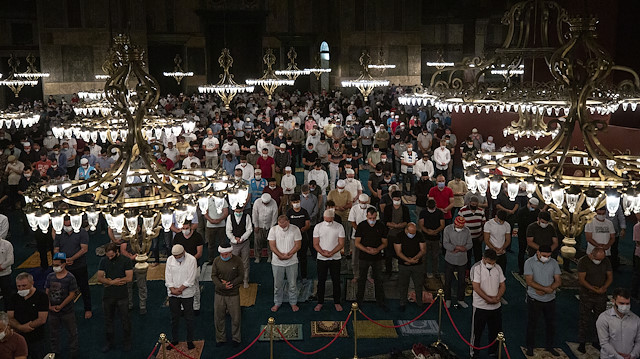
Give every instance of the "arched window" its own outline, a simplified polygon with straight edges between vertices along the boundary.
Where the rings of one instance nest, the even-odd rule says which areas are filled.
[[[327,42],[325,41],[323,41],[320,46],[320,52],[321,60],[323,60],[327,61],[330,59],[329,50],[329,46]]]

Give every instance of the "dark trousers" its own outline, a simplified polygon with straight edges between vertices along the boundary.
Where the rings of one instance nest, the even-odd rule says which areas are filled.
[[[292,153],[292,163],[294,167],[294,171],[292,171],[295,175],[295,167],[302,163],[302,154],[303,156],[302,144],[293,144]]]
[[[3,276],[0,276],[0,290],[2,293],[4,305],[4,310],[7,311],[7,307],[9,299],[12,295],[14,291],[13,288],[13,282],[11,276],[11,274]]]
[[[480,347],[482,335],[485,327],[488,327],[488,343],[492,342],[497,336],[500,331],[502,331],[502,316],[501,307],[493,310],[489,310],[473,307],[471,341],[475,347]],[[495,354],[499,345],[497,343],[488,348],[489,354]],[[480,351],[471,349],[473,356],[478,357]]]
[[[334,304],[341,304],[341,292],[340,279],[341,261],[339,260],[317,260],[318,283],[317,288],[317,294],[318,304],[324,304],[326,280],[328,272],[331,277],[333,288],[333,296]]]
[[[534,348],[535,342],[535,338],[537,331],[537,324],[538,318],[542,317],[545,325],[546,343],[546,348],[553,348],[554,344],[556,314],[555,313],[556,306],[555,305],[555,299],[548,302],[542,302],[527,296],[528,316],[526,338],[526,344],[527,348]]]
[[[381,254],[384,256],[385,270],[385,272],[389,275],[391,275],[393,267],[392,265],[394,257],[395,258],[396,257],[395,252],[392,245],[386,247]],[[396,240],[397,235],[389,235],[389,243],[395,243],[395,238]],[[358,272],[361,273],[363,272]]]
[[[438,176],[439,175],[443,175],[445,178],[445,180],[448,180],[447,176],[448,172],[448,169],[441,169],[435,168],[434,178]]]
[[[28,347],[28,354],[27,359],[42,359],[47,353],[45,347],[45,339],[41,338],[36,340],[31,338],[27,343]]]
[[[358,279],[356,301],[361,304],[363,303],[367,278],[367,274],[370,267],[372,268],[372,277],[374,281],[376,302],[379,304],[383,304],[385,300],[385,295],[382,280],[382,260],[369,260],[363,259],[361,254],[359,261],[359,271],[360,275]]]
[[[422,302],[422,290],[424,281],[425,269],[423,263],[411,266],[406,266],[399,263],[398,282],[398,287],[400,295],[400,305],[406,305],[410,280],[413,280],[416,297],[416,303],[421,306]]]
[[[48,252],[53,253],[54,249],[53,248],[53,241],[50,232],[46,233],[42,233],[42,231],[38,230],[33,234],[35,235],[37,250],[40,256],[40,266],[42,269],[46,269],[49,267],[48,258]]]
[[[65,314],[55,313],[50,311],[48,317],[51,351],[56,353],[56,357],[60,356],[62,352],[59,345],[59,341],[63,326],[67,328],[68,334],[69,351],[71,355],[71,358],[77,358],[78,346],[78,334],[74,311]]]
[[[416,178],[414,174],[412,173],[405,173],[407,174],[403,174],[403,193],[406,195],[411,195],[411,190],[415,190],[415,182]],[[407,185],[407,182],[410,186],[410,189]]]
[[[519,274],[523,275],[524,269],[524,263],[528,258],[527,253],[527,249],[528,245],[527,244],[526,235],[523,233],[518,232],[518,266]]]
[[[297,254],[299,265],[300,271],[299,271],[301,279],[307,279],[308,269],[307,271],[308,263],[308,251],[310,247],[310,242],[309,233],[308,231],[301,234],[301,247]]]
[[[193,305],[194,299],[193,297],[187,298],[182,298],[171,296],[169,298],[169,306],[171,314],[172,334],[172,342],[178,342],[179,334],[179,325],[182,309],[184,310],[184,317],[186,322],[187,332],[187,341],[194,341],[194,312]]]
[[[81,267],[73,269],[68,269],[75,277],[79,288],[81,293],[85,311],[92,311],[91,295],[88,280],[89,279],[87,265]]]
[[[123,340],[125,345],[131,345],[131,325],[128,308],[128,298],[103,298],[102,304],[104,315],[104,321],[107,344],[114,346],[114,321],[117,311],[120,316],[123,329]]]
[[[596,320],[600,314],[606,310],[607,295],[587,294],[580,292],[579,320],[578,339],[579,343],[584,343],[589,340],[593,342],[598,342],[598,339],[595,327]]]
[[[497,257],[496,264],[500,266],[503,272],[504,273],[508,273],[506,272],[507,262],[507,255],[505,254],[503,255],[498,255]]]
[[[473,254],[473,263],[475,263],[481,260],[482,258],[483,250],[482,252],[482,247],[484,243],[483,237],[479,237],[472,240],[473,244],[472,250]],[[473,264],[469,261],[471,265]]]
[[[452,282],[454,279],[454,272],[456,272],[458,276],[457,283],[457,297],[456,297],[458,301],[463,301],[465,297],[465,291],[466,283],[465,279],[466,269],[466,265],[454,265],[450,263],[445,261],[445,279],[444,288],[445,300],[451,300],[451,290]]]
[[[631,294],[633,298],[638,298],[638,296],[640,288],[640,257],[638,257],[634,255],[633,258],[633,273],[631,285]]]
[[[620,264],[619,251],[619,242],[622,238],[620,236],[616,236],[615,240],[611,247],[611,254],[610,258],[613,270],[617,270]]]

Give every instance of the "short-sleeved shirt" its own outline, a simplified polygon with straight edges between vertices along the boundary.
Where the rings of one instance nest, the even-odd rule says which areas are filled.
[[[558,238],[554,226],[550,223],[546,228],[542,228],[537,222],[534,222],[529,225],[526,230],[526,238],[533,237],[533,241],[539,246],[547,245],[552,246],[553,242],[553,238]],[[529,247],[529,252],[535,252],[534,248]]]
[[[483,225],[485,221],[485,213],[484,209],[478,207],[474,211],[467,205],[466,205],[460,209],[458,213],[459,216],[463,216],[465,219],[465,225],[470,231],[473,239],[482,238],[483,236]]]
[[[105,278],[110,279],[126,278],[126,270],[133,270],[133,265],[131,260],[127,257],[123,255],[118,255],[111,260],[106,256],[101,259],[99,266],[99,270],[105,272]],[[122,299],[128,297],[128,289],[126,285],[115,286],[117,285],[112,285],[110,286],[105,286],[103,294],[104,298],[115,299]]]
[[[24,324],[38,319],[39,312],[48,312],[49,303],[47,294],[37,289],[32,296],[26,299],[14,293],[11,300],[7,304],[7,311],[14,311],[14,317],[19,324]],[[26,340],[30,342],[44,339],[45,335],[44,326],[39,326],[31,332],[22,334]]]
[[[585,273],[585,280],[594,287],[602,287],[606,283],[607,277],[607,272],[612,272],[612,266],[609,258],[605,257],[600,264],[595,264],[589,256],[583,256],[578,262],[577,269],[579,273]],[[582,286],[581,285],[580,290],[581,295],[599,296],[595,293]],[[600,296],[606,296],[605,292]]]
[[[409,238],[404,230],[403,232],[396,236],[393,244],[401,244],[401,251],[406,257],[411,258],[415,257],[420,251],[420,243],[425,243],[424,236],[419,231],[415,234],[414,238]],[[416,266],[422,264],[422,258],[420,258],[417,264],[405,264],[403,261],[399,260],[399,265],[410,266]]]
[[[546,263],[542,263],[537,256],[533,256],[525,261],[524,268],[524,276],[531,275],[533,280],[537,283],[543,286],[549,286],[554,283],[554,275],[560,275],[561,273],[560,267],[555,259],[551,258]],[[536,293],[536,289],[529,286],[527,290],[528,296],[536,300],[543,302],[549,302],[555,299],[555,291],[552,293],[546,293],[542,295]]]
[[[53,306],[60,305],[69,295],[69,293],[74,292],[78,289],[76,278],[69,271],[64,278],[57,278],[55,272],[48,274],[45,284],[45,289],[49,289],[49,303]],[[72,312],[74,302],[71,301],[57,313],[50,311],[50,315],[61,314],[66,314]]]
[[[194,256],[197,254],[197,246],[203,246],[204,242],[202,236],[197,232],[192,232],[192,235],[188,239],[181,233],[177,233],[173,240],[173,244],[181,244],[184,248],[186,252]]]
[[[478,261],[471,267],[470,274],[470,278],[473,283],[479,283],[483,292],[489,296],[494,296],[498,295],[500,283],[504,283],[506,279],[500,265],[495,265],[491,270],[487,269],[483,261]],[[473,305],[475,308],[487,310],[494,310],[501,307],[501,302],[493,304],[487,303],[474,289],[473,296]]]
[[[319,156],[317,152],[315,151],[308,151],[308,150],[304,152],[303,157],[307,162],[315,163],[319,158]],[[306,164],[304,167],[305,170],[310,170],[312,169],[312,165],[307,166]]]
[[[295,241],[301,241],[302,239],[300,231],[298,227],[294,225],[290,225],[286,230],[278,225],[276,225],[270,229],[267,240],[270,241],[275,241],[276,247],[281,253],[285,254],[292,250],[295,245]],[[271,262],[272,266],[280,266],[284,267],[297,264],[298,262],[297,254],[286,260],[281,260],[273,253]]]
[[[219,206],[217,206],[214,199],[210,198],[209,200],[208,211],[207,213],[211,219],[216,220],[223,218],[223,212],[224,208],[229,208],[226,200]],[[209,228],[226,227],[226,219],[224,219],[216,224],[212,223],[205,219],[206,227]],[[194,218],[198,218],[195,215]]]
[[[71,234],[64,231],[60,234],[56,234],[54,241],[54,247],[59,248],[59,252],[65,253],[67,258],[71,257],[81,250],[81,245],[88,245],[89,241],[89,237],[87,232],[85,229],[81,228],[79,233],[71,232]],[[70,270],[84,267],[87,265],[86,258],[86,254],[76,259],[72,265],[68,265],[66,269]]]
[[[306,209],[302,208],[297,212],[292,208],[291,208],[287,210],[286,215],[290,222],[292,224],[296,226],[300,229],[302,229],[305,225],[307,220],[311,221],[310,220],[310,217]]]
[[[382,238],[387,238],[388,229],[381,221],[377,221],[372,227],[368,221],[364,221],[357,225],[356,232],[356,237],[361,237],[361,244],[365,247],[370,247],[374,248],[379,247],[382,243]],[[360,260],[366,260],[370,261],[382,259],[382,251],[374,255],[361,251],[359,255]]]
[[[420,213],[420,217],[419,219],[423,220],[423,228],[434,230],[440,227],[441,222],[444,218],[444,214],[441,210],[437,209],[431,214],[427,208]],[[431,241],[440,240],[440,234],[434,235],[429,235],[424,232],[424,236],[426,240]]]
[[[592,233],[592,239],[596,242],[602,244],[606,244],[609,242],[611,233],[615,235],[615,228],[613,224],[610,220],[606,219],[602,222],[601,222],[594,218],[593,220],[585,225],[585,232]],[[591,253],[594,247],[591,243],[587,243],[587,254]],[[609,256],[611,255],[611,249],[606,249],[606,255]]]
[[[27,343],[24,337],[16,332],[6,337],[0,346],[0,358],[5,358],[26,357],[28,354],[28,348]]]
[[[506,241],[505,236],[507,233],[511,234],[511,228],[509,223],[505,221],[503,224],[499,224],[494,218],[486,222],[484,226],[484,233],[490,233],[490,242],[497,248],[503,247]]]
[[[314,227],[313,238],[319,237],[319,245],[321,249],[331,251],[338,245],[340,237],[345,239],[345,231],[343,226],[335,221],[335,220],[329,223],[324,221],[318,224]],[[328,258],[323,256],[319,253],[317,253],[317,260],[338,260],[342,258],[339,250],[332,257]]]
[[[449,206],[450,202],[450,198],[454,198],[453,192],[451,188],[445,186],[443,190],[441,190],[437,187],[431,188],[429,192],[429,197],[433,197],[436,202],[436,206],[439,208],[445,208]],[[444,219],[452,219],[452,214],[450,210],[444,213]]]

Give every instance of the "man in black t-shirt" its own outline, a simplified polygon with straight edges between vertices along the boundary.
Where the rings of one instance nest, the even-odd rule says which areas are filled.
[[[97,277],[98,281],[104,285],[103,300],[102,302],[104,315],[106,335],[106,341],[105,345],[102,349],[103,354],[109,351],[114,347],[115,334],[113,322],[116,311],[119,312],[123,328],[124,344],[123,351],[127,352],[131,350],[131,325],[128,308],[128,295],[127,284],[133,280],[133,267],[130,259],[119,254],[119,248],[117,244],[113,243],[109,243],[105,249],[105,257],[100,261]]]
[[[300,198],[300,194],[292,194],[290,198],[291,204],[292,207],[287,210],[286,215],[289,220],[290,224],[297,226],[300,230],[302,238],[301,243],[301,248],[297,253],[300,269],[300,275],[303,280],[307,280],[307,261],[308,257],[307,253],[310,247],[311,241],[308,234],[310,227],[310,217],[307,211],[301,207]]]
[[[304,167],[304,182],[307,183],[308,174],[313,168],[316,162],[319,158],[318,153],[314,149],[314,144],[310,142],[307,145],[307,149],[302,156],[302,159]]]
[[[176,234],[173,240],[173,244],[179,244],[183,246],[185,251],[186,252],[194,256],[198,264],[198,271],[200,271],[200,266],[199,262],[202,256],[204,243],[203,238],[200,233],[191,229],[191,220],[185,220],[181,232]],[[195,286],[196,290],[194,297],[193,308],[195,316],[199,315],[200,307],[200,286],[197,282]],[[199,275],[195,280],[199,281]]]
[[[426,241],[426,258],[427,260],[431,259],[432,271],[427,273],[428,278],[439,277],[440,236],[445,227],[444,213],[440,210],[436,208],[436,201],[430,198],[427,202],[427,208],[420,213],[419,222],[419,227]]]
[[[394,249],[399,261],[398,285],[400,293],[400,311],[404,311],[406,307],[409,284],[410,279],[413,279],[416,297],[416,302],[420,307],[422,304],[422,293],[424,274],[425,271],[422,259],[426,253],[426,245],[424,237],[417,231],[417,227],[415,223],[408,223],[403,232],[396,236],[394,244]]]
[[[538,215],[537,221],[529,225],[526,230],[526,234],[529,256],[533,256],[538,251],[539,247],[545,245],[551,247],[552,253],[552,257],[556,258],[558,253],[557,251],[559,244],[556,231],[551,220],[550,214],[546,211],[542,211]]]
[[[387,247],[387,226],[381,221],[377,220],[378,214],[375,208],[368,208],[366,216],[368,220],[360,222],[356,228],[355,241],[355,246],[360,250],[359,265],[359,273],[368,273],[369,267],[372,267],[372,276],[374,280],[376,301],[378,305],[385,311],[389,310],[385,303],[385,296],[382,281],[382,269],[383,257],[381,251]],[[367,276],[363,274],[358,279],[358,288],[356,297],[356,301],[362,305],[363,301]]]
[[[25,338],[28,348],[29,358],[40,359],[46,355],[45,346],[45,334],[44,325],[47,321],[49,304],[47,295],[43,292],[35,289],[34,284],[33,276],[25,271],[17,275],[16,280],[17,293],[13,294],[8,303],[8,315],[11,327]]]

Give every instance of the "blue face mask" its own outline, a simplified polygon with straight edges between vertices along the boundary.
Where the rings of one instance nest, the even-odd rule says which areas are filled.
[[[228,262],[231,258],[231,256],[225,257],[227,258],[220,256],[221,259],[226,262],[227,260]]]
[[[412,239],[414,238],[416,234],[406,233],[408,234],[406,234],[408,238]]]
[[[529,207],[530,212],[531,211],[535,211],[535,208]]]
[[[180,263],[184,262],[185,258],[184,255],[183,257],[177,258],[175,259]]]
[[[371,225],[375,225],[376,221],[377,220],[367,220],[367,222]]]
[[[445,183],[443,182],[439,182],[438,181],[437,186],[439,189],[443,189],[445,187]]]

